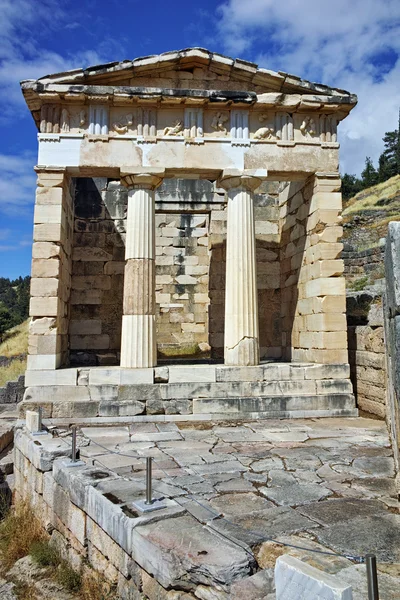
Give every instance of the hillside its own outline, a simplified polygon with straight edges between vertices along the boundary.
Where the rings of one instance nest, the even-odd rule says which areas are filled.
[[[16,380],[20,375],[24,374],[26,367],[26,356],[28,348],[28,338],[29,318],[22,323],[8,330],[3,336],[3,340],[0,344],[0,387],[4,385],[8,381]]]
[[[388,223],[393,220],[400,220],[400,175],[397,175],[384,182],[363,190],[344,203],[343,217],[344,233],[344,241],[359,250],[367,249],[378,244],[379,239],[386,236]]]

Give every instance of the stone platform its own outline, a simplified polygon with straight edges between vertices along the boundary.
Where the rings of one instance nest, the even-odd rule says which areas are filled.
[[[380,596],[386,600],[397,600],[400,581],[400,519],[392,451],[385,422],[360,418],[333,419],[320,419],[249,422],[241,426],[223,423],[137,423],[123,427],[82,427],[77,436],[82,466],[70,468],[67,459],[71,451],[71,433],[62,428],[55,428],[52,434],[35,437],[19,428],[15,437],[16,498],[28,498],[45,529],[53,531],[52,540],[77,570],[86,561],[118,587],[119,597],[138,600],[144,596],[150,600],[274,600],[273,567],[278,556],[288,553],[353,587],[353,600],[365,600],[367,593],[366,567],[350,558],[372,552],[377,555]],[[145,497],[145,459],[153,456],[153,497],[163,497],[168,507],[153,513],[139,514],[132,503]],[[312,550],[337,553],[346,557],[316,553]],[[273,540],[296,547],[281,546]]]
[[[45,417],[55,419],[75,419],[82,420],[90,418],[110,419],[130,417],[140,420],[159,415],[163,415],[170,420],[189,420],[330,417],[335,416],[358,416],[347,364],[321,364],[268,362],[258,366],[248,367],[232,367],[214,364],[200,365],[174,365],[143,369],[125,369],[118,367],[67,368],[55,370],[27,370],[25,379],[27,388],[19,410],[22,417],[27,409],[42,406]]]

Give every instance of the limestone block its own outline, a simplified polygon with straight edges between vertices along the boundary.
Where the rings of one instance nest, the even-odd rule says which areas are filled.
[[[63,209],[61,204],[44,205],[36,204],[34,211],[34,224],[45,223],[54,223],[58,224],[61,223],[65,224],[65,213]]]
[[[61,335],[55,335],[55,331],[54,334],[36,336],[29,333],[28,342],[28,353],[31,355],[44,354],[56,354],[61,352]]]
[[[79,276],[76,275],[72,276],[71,285],[72,289],[79,290],[86,290],[99,289],[106,290],[111,289],[111,277],[105,275],[87,276]]]
[[[318,233],[313,233],[311,236],[311,245],[313,245],[324,242],[332,243],[336,243],[343,235],[343,226],[331,226],[325,228],[322,232]]]
[[[199,365],[187,367],[171,365],[169,368],[169,383],[202,382],[216,382],[216,371],[215,367],[208,365]]]
[[[30,292],[31,296],[36,297],[56,297],[58,294],[60,282],[59,279],[52,277],[32,277],[30,284]]]
[[[29,305],[29,313],[31,317],[55,317],[59,314],[60,310],[60,300],[56,297],[49,297],[45,298],[31,298]]]
[[[342,196],[340,192],[327,192],[317,191],[312,197],[310,207],[310,215],[314,212],[319,209],[333,209],[342,210]]]
[[[321,210],[317,210],[308,217],[306,226],[307,232],[312,232],[319,225],[329,225],[334,226],[341,222],[340,210],[323,209]]]
[[[102,304],[103,296],[103,290],[95,289],[93,290],[72,290],[70,300],[71,304],[81,305],[84,304]]]
[[[61,262],[56,258],[52,259],[33,259],[31,272],[32,278],[46,278],[59,277],[60,273],[60,268]]]
[[[61,253],[61,246],[55,243],[49,242],[35,242],[32,247],[32,258],[37,259],[50,259],[59,257]]]
[[[64,193],[62,187],[58,188],[46,187],[38,187],[36,190],[36,198],[35,202],[36,206],[41,205],[47,206],[50,205],[63,205]]]
[[[71,319],[69,326],[69,333],[73,335],[98,335],[102,333],[102,321],[98,319]]]
[[[308,266],[309,270],[310,279],[315,279],[322,278],[339,276],[343,274],[344,270],[344,261],[340,259],[335,260],[322,260]]]
[[[123,261],[110,261],[105,263],[104,268],[104,274],[107,275],[124,274],[125,262]]]
[[[317,394],[353,394],[353,388],[352,384],[349,379],[341,379],[331,380],[327,379],[327,380],[316,381],[316,388]]]
[[[322,349],[312,348],[310,349],[306,349],[302,356],[302,360],[312,363],[332,364],[333,363],[345,363],[348,359],[348,353],[347,349],[326,349]]]
[[[204,333],[206,330],[205,324],[201,323],[182,323],[181,325],[181,329],[183,332],[200,333]]]
[[[34,242],[40,242],[44,241],[51,242],[60,242],[63,238],[63,231],[62,227],[60,223],[46,223],[42,224],[34,224],[33,238]]]
[[[335,331],[333,332],[300,332],[300,346],[304,348],[336,349],[340,349],[347,348],[347,331]],[[339,360],[334,362],[340,362]]]
[[[73,249],[72,258],[75,261],[103,261],[105,262],[112,261],[113,258],[111,254],[100,248],[76,247]]]
[[[327,600],[353,600],[352,588],[347,583],[341,582],[339,575],[333,576],[305,563],[290,555],[278,556],[275,567],[276,600],[300,600],[300,598]]]
[[[318,380],[329,379],[348,379],[350,376],[350,368],[348,364],[332,364],[328,365],[327,364],[323,365],[314,365],[305,367],[305,379],[314,379]]]
[[[318,314],[308,315],[305,317],[306,329],[309,331],[345,331],[347,327],[346,317],[345,314],[339,313],[320,313]]]
[[[97,350],[97,349],[101,350],[110,348],[110,338],[108,334],[103,334],[99,335],[70,335],[70,348],[73,350]]]
[[[89,401],[90,399],[89,392],[87,388],[83,386],[77,386],[57,385],[53,386],[49,385],[43,385],[39,386],[27,387],[25,391],[23,403],[25,404],[34,403],[45,405],[49,403],[58,402]]]
[[[305,297],[307,298],[319,296],[336,296],[345,295],[345,279],[342,277],[330,277],[328,278],[320,278],[310,281],[305,284]]]
[[[66,369],[46,370],[37,370],[31,371],[27,370],[25,374],[25,386],[28,387],[32,386],[59,385],[66,385],[75,386],[77,383],[77,369],[71,368]]]
[[[53,354],[41,355],[37,354],[35,355],[28,355],[27,360],[27,370],[47,370],[56,369],[60,366],[61,360],[61,354]]]
[[[27,430],[30,432],[37,432],[39,429],[39,412],[37,411],[32,411],[28,410],[25,415],[26,425]]]
[[[383,419],[386,417],[386,405],[367,397],[358,392],[357,395],[357,405],[360,410],[373,414]]]
[[[326,260],[334,260],[340,257],[343,248],[343,244],[339,243],[325,243],[323,244],[318,244],[314,246],[310,246],[305,252],[305,258],[306,264],[311,264],[317,261]]]

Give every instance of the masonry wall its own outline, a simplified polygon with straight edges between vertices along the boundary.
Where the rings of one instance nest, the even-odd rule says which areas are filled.
[[[340,191],[340,178],[336,175],[323,174],[309,179],[306,183],[293,182],[282,191],[280,196],[281,212],[281,231],[282,342],[283,354],[286,360],[327,363],[347,363],[347,338],[345,308],[345,282],[343,276],[344,265],[340,257],[342,245],[339,241],[342,235],[341,218],[342,201]]]
[[[367,413],[383,418],[387,416],[387,381],[382,299],[367,293],[360,292],[349,295],[347,302],[348,337],[350,373],[358,408]]]

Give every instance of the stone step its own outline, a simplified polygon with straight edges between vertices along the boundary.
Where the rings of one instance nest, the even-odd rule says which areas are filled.
[[[220,414],[249,413],[261,413],[265,414],[271,412],[275,414],[282,413],[288,413],[322,411],[354,411],[355,407],[355,400],[353,394],[325,394],[327,395],[304,396],[261,397],[223,398],[209,398],[205,399],[201,398],[193,400],[193,414],[212,414],[216,413]]]

